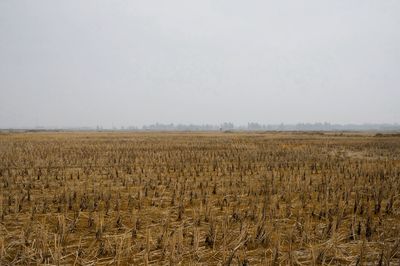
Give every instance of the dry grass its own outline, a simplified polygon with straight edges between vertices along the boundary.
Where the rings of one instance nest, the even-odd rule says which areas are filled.
[[[398,265],[400,258],[400,137],[362,134],[296,134],[270,133],[266,134],[222,133],[23,133],[25,134],[0,134],[0,264],[54,264],[91,265],[97,264],[168,265],[358,265]]]

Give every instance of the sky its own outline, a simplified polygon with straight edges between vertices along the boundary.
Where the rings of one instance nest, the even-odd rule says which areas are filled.
[[[154,123],[215,124],[229,121],[241,126],[254,121],[265,124],[326,122],[335,123],[400,123],[400,0],[356,0],[240,1],[234,0],[170,1],[38,0],[0,0],[0,128],[100,126],[106,127],[137,126]]]

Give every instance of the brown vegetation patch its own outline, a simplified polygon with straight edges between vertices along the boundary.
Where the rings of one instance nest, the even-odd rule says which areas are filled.
[[[188,265],[301,265],[354,265],[399,263],[400,207],[400,139],[357,135],[266,133],[25,133],[0,135],[0,264],[77,264]]]

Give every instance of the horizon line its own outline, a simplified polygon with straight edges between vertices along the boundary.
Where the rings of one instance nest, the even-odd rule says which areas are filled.
[[[335,123],[324,122],[306,123],[288,123],[266,124],[255,122],[248,122],[247,125],[236,125],[231,122],[225,122],[217,124],[196,124],[192,123],[188,124],[180,123],[162,123],[156,122],[156,123],[139,126],[109,126],[103,127],[102,125],[90,126],[45,126],[23,127],[0,127],[0,131],[231,131],[313,131],[400,131],[400,123]]]

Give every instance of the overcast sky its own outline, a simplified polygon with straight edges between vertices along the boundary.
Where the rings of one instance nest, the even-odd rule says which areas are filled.
[[[379,0],[239,1],[228,0],[174,1],[72,1],[38,0],[32,1],[0,0],[0,128],[14,127],[123,126],[156,123],[207,123],[216,124],[226,121],[242,124],[249,122],[274,123],[322,122],[341,123],[400,123],[400,0]]]

